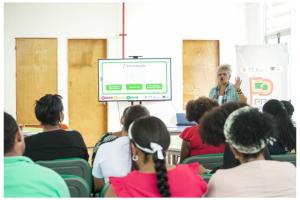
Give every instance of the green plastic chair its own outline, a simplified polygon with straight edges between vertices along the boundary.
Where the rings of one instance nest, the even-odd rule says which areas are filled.
[[[99,192],[99,197],[105,197],[105,195],[107,191],[107,189],[108,189],[110,184],[109,183],[105,183],[102,187],[100,193]]]
[[[71,197],[90,197],[90,188],[86,181],[81,177],[73,175],[61,175],[65,182],[68,187],[70,194]]]
[[[85,180],[86,181],[89,188],[90,194],[92,191],[93,183],[92,170],[88,162],[85,160],[81,158],[63,158],[65,159],[60,159],[45,161],[36,161],[36,163],[43,166],[51,169],[55,171],[61,175],[73,175],[78,176]]]
[[[208,183],[210,178],[212,175],[213,174],[204,174],[200,176]]]
[[[294,164],[296,167],[296,154],[280,154],[276,155],[271,155],[272,160],[283,161],[290,162]]]
[[[223,155],[222,153],[220,154],[214,154],[198,155],[189,157],[183,160],[182,164],[184,164],[196,162],[200,163],[202,165],[206,168],[211,169],[222,166],[223,164]]]

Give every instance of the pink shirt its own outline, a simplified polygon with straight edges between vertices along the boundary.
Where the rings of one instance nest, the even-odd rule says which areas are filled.
[[[209,154],[224,153],[225,144],[222,144],[216,147],[203,143],[199,133],[199,126],[194,126],[190,127],[187,127],[179,136],[184,140],[190,143],[190,155],[188,156],[192,156],[205,154]]]
[[[181,164],[176,166],[176,168],[170,169],[168,172],[168,180],[171,196],[172,197],[200,197],[204,195],[207,190],[207,183],[198,175],[199,169],[199,163],[192,163],[190,164]],[[111,177],[109,178],[112,188],[118,197],[161,197],[161,196],[157,187],[157,179],[155,173],[143,173],[139,171],[135,170],[124,177]]]
[[[224,197],[256,198],[271,197],[289,197],[296,198],[296,167],[292,164],[287,162],[283,162],[271,160],[257,160],[255,161],[251,161],[230,169],[221,169],[217,170],[215,174],[212,175],[209,181],[209,187],[206,197],[212,197],[217,198]]]

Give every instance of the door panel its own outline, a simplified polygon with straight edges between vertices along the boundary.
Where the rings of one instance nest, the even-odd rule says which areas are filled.
[[[16,108],[17,112],[16,114],[18,123],[28,125],[35,125],[39,124],[39,123],[35,116],[34,111],[35,101],[41,97],[48,93],[57,93],[57,39],[47,38],[16,38]]]
[[[93,147],[99,138],[101,134],[107,131],[107,105],[98,102],[98,71],[97,60],[101,58],[106,58],[106,52],[107,44],[106,40],[100,39],[70,39],[68,42],[68,61],[69,69],[68,73],[69,109],[69,124],[70,128],[77,130],[82,134],[88,147]]]
[[[210,90],[216,83],[216,69],[219,64],[219,40],[184,40],[183,43],[183,107],[185,110],[185,105],[190,99],[194,99],[203,96],[208,96]]]

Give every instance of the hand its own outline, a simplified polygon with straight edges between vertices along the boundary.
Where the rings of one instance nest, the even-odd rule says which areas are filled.
[[[237,90],[240,89],[240,86],[242,82],[243,81],[239,78],[241,77],[236,77],[235,80],[235,85],[234,85]]]
[[[206,168],[202,165],[199,165],[199,172],[197,172],[201,175],[206,173],[207,172]]]

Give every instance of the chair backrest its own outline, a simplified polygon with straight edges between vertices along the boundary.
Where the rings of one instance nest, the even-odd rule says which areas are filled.
[[[285,154],[271,155],[272,160],[283,161],[290,162],[294,164],[296,167],[296,154],[292,154],[288,153],[290,154]]]
[[[36,161],[36,163],[48,168],[49,168],[55,171],[61,175],[73,175],[78,176],[84,179],[87,183],[90,189],[90,193],[92,190],[93,183],[92,172],[91,167],[87,161],[81,158],[66,158],[64,159],[59,159],[47,161]]]
[[[105,197],[105,195],[110,184],[109,183],[105,183],[102,187],[100,193],[99,192],[99,197]]]
[[[210,178],[212,175],[213,174],[204,174],[200,176],[204,179],[202,180],[206,181],[208,183]]]
[[[68,187],[70,194],[71,197],[90,197],[90,188],[87,183],[82,177],[71,175],[61,175],[65,182]]]
[[[206,168],[211,169],[222,166],[223,164],[223,155],[222,153],[220,154],[216,154],[198,155],[189,157],[185,159],[182,163],[184,164],[188,163],[197,162],[204,166]]]

